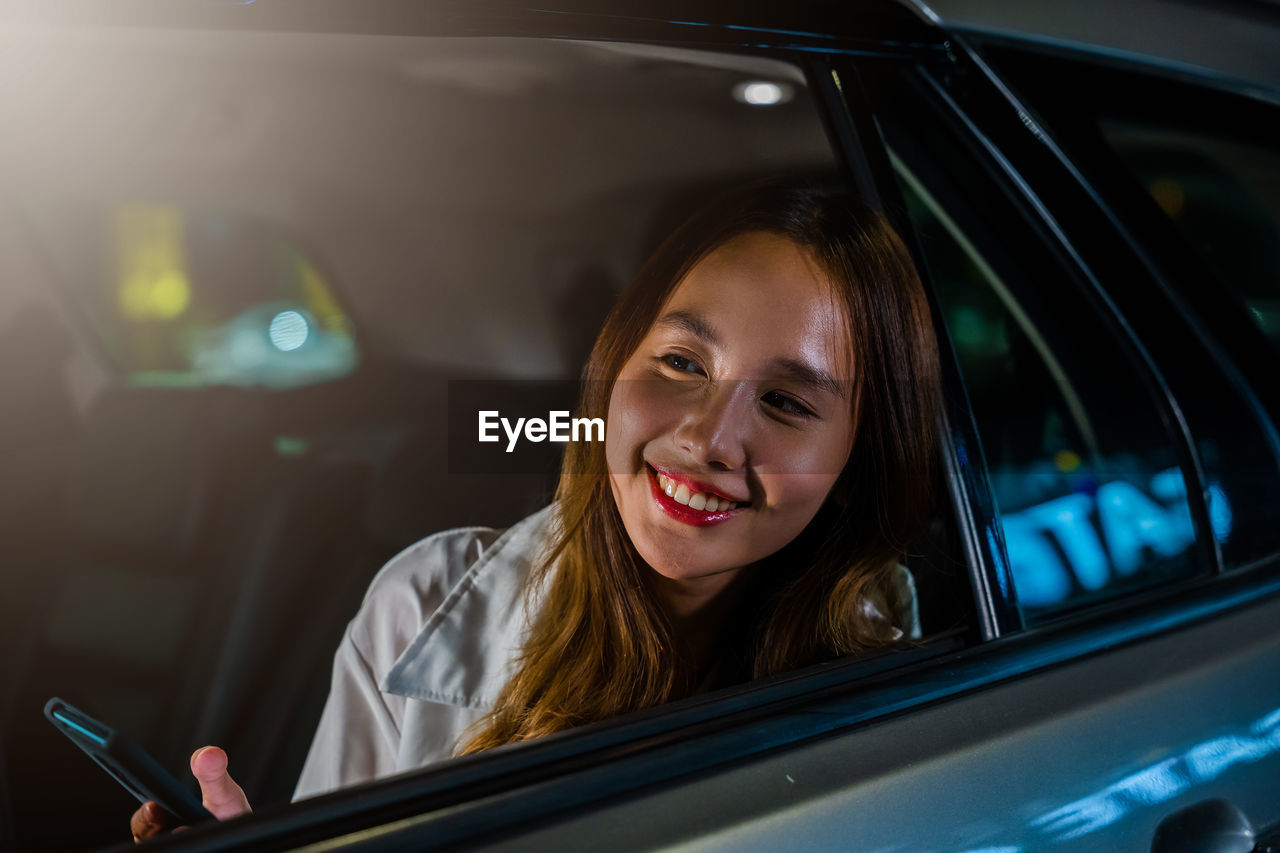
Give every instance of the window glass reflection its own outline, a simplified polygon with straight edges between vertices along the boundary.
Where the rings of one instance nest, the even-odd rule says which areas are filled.
[[[287,389],[332,380],[350,374],[359,362],[353,327],[320,263],[288,235],[245,218],[164,204],[125,202],[104,206],[41,199],[30,206],[29,217],[71,298],[107,353],[135,386],[186,387],[225,385]]]
[[[1005,537],[1018,601],[1029,621],[1194,571],[1194,530],[1187,501],[1185,481],[1147,389],[1131,369],[1125,352],[1074,289],[1041,270],[1032,275],[994,248],[987,253],[900,159],[896,163],[912,219],[920,238],[972,404]],[[1224,536],[1230,525],[1230,507],[1219,491],[1218,516]]]
[[[1258,370],[1257,360],[1270,361],[1280,354],[1280,162],[1275,151],[1253,142],[1222,134],[1139,121],[1102,118],[1096,123],[1101,136],[1213,277],[1195,284],[1206,288],[1230,331],[1223,342],[1239,364]],[[1185,409],[1206,473],[1211,521],[1227,569],[1244,568],[1270,556],[1280,545],[1273,519],[1280,508],[1276,469],[1280,438],[1245,383],[1238,380],[1213,389],[1218,399],[1187,396]]]

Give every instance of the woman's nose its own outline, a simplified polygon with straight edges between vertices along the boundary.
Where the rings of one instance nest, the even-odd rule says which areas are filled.
[[[676,444],[691,455],[698,463],[722,470],[735,470],[745,465],[748,457],[747,450],[751,411],[754,403],[753,392],[749,382],[741,381],[717,381],[708,384],[707,392],[690,405],[675,433]]]

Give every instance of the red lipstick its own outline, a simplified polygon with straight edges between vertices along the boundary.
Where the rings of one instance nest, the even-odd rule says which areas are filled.
[[[678,521],[694,526],[703,527],[714,526],[730,519],[743,511],[746,507],[740,506],[732,509],[712,511],[698,510],[678,502],[663,491],[658,483],[656,470],[651,466],[646,466],[652,494],[656,503],[667,514]],[[724,498],[720,493],[710,489],[698,489],[702,491]],[[689,484],[688,478],[678,477],[679,481]],[[664,471],[664,475],[678,479]]]

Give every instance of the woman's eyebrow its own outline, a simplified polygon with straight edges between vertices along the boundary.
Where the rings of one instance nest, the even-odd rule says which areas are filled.
[[[695,313],[679,310],[667,313],[658,320],[655,325],[666,326],[685,331],[691,334],[709,345],[718,345],[719,341],[715,332],[707,321]]]
[[[829,393],[843,399],[849,399],[848,383],[839,381],[828,373],[798,360],[784,357],[771,359],[770,365],[776,370],[791,380],[819,391]]]

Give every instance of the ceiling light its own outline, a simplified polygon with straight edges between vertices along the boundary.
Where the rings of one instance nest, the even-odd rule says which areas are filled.
[[[791,100],[793,93],[792,88],[789,84],[755,80],[737,84],[733,90],[733,96],[738,102],[754,106],[772,106],[785,103]]]

